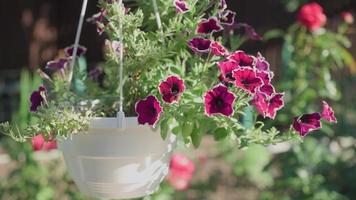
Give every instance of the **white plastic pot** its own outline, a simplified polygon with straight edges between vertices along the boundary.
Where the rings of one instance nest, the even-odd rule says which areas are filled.
[[[175,135],[171,134],[163,141],[158,130],[153,130],[150,126],[137,125],[137,118],[126,118],[126,129],[117,129],[117,118],[97,118],[92,120],[88,134],[77,134],[68,139],[59,141],[59,148],[63,153],[64,157],[69,173],[82,193],[92,197],[110,199],[115,199],[132,198],[146,196],[151,194],[157,190],[160,184],[168,172],[170,156],[175,146]]]

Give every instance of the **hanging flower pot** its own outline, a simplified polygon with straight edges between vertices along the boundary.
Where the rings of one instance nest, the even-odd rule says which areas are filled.
[[[239,46],[235,39],[222,40],[221,35],[229,37],[235,28],[245,28],[245,35],[241,37],[241,42],[249,38],[255,40],[262,39],[249,24],[235,24],[235,12],[227,10],[225,0],[201,0],[197,1],[181,0],[137,1],[132,9],[125,8],[121,0],[99,0],[100,12],[89,19],[97,25],[98,34],[106,33],[108,37],[106,52],[106,62],[101,66],[88,71],[83,63],[85,48],[78,46],[87,0],[84,0],[80,21],[74,46],[66,49],[66,57],[47,63],[46,69],[52,76],[40,70],[39,73],[46,83],[31,95],[31,113],[39,119],[22,131],[15,125],[7,123],[0,124],[0,131],[23,143],[40,132],[47,142],[59,138],[59,148],[63,153],[70,174],[82,193],[92,197],[105,198],[129,198],[146,196],[155,191],[167,173],[170,156],[174,148],[176,135],[185,143],[198,147],[203,136],[209,134],[219,141],[228,139],[239,148],[246,147],[252,144],[273,144],[305,136],[311,131],[321,128],[321,118],[331,122],[337,122],[333,111],[327,103],[323,103],[324,112],[302,115],[291,119],[292,126],[280,125],[284,128],[280,131],[274,127],[264,126],[265,121],[274,119],[284,106],[284,92],[277,91],[273,85],[273,73],[268,62],[261,54],[251,55],[241,50],[236,50]],[[228,51],[227,45],[233,48],[232,52]],[[154,12],[155,19],[151,20]]]
[[[160,134],[155,130],[148,126],[141,126],[137,124],[137,118],[126,118],[126,129],[117,129],[117,118],[96,118],[91,121],[88,133],[84,134],[78,134],[64,140],[59,140],[59,148],[62,152],[68,168],[69,173],[82,193],[93,197],[114,199],[121,198],[132,198],[146,196],[157,190],[159,185],[168,172],[170,156],[175,146],[176,136],[172,134],[164,140],[160,139]]]

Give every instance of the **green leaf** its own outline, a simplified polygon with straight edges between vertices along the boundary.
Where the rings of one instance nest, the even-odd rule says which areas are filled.
[[[181,128],[182,127],[178,126],[174,128],[173,127],[172,132],[173,134],[177,135],[181,132]]]
[[[214,132],[214,139],[218,141],[225,139],[229,134],[229,132],[226,128],[221,127],[217,128]]]
[[[186,122],[183,124],[182,131],[183,137],[185,138],[189,137],[192,133],[194,126],[192,122]]]
[[[160,125],[160,131],[162,139],[164,139],[164,141],[167,137],[169,129],[169,122],[168,124],[169,119],[166,119],[162,120],[162,121]]]
[[[205,133],[202,133],[201,129],[200,131],[197,125],[195,125],[190,137],[191,137],[192,142],[194,147],[197,148],[200,146],[201,141],[204,134]]]
[[[264,41],[267,41],[272,39],[281,38],[285,35],[285,32],[283,30],[279,29],[272,29],[274,30],[267,31],[263,36]]]

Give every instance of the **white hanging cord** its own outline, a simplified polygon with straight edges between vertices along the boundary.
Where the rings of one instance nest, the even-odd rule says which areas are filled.
[[[158,28],[162,33],[162,25],[160,16],[157,4],[157,1],[156,0],[152,0],[152,2],[154,10],[156,21]]]
[[[80,17],[77,29],[75,40],[72,57],[71,64],[70,62],[69,79],[68,77],[69,83],[70,83],[72,79],[73,75],[74,67],[76,60],[78,47],[79,45],[80,37],[82,29],[84,19],[87,6],[87,4],[88,0],[83,0],[82,7],[80,15]]]
[[[118,87],[119,93],[119,110],[117,114],[118,124],[118,128],[124,129],[126,128],[126,124],[125,115],[123,109],[123,103],[124,99],[123,94],[123,83],[124,85],[123,76],[123,72],[124,56],[123,51],[124,51],[123,32],[123,16],[125,13],[124,7],[123,0],[119,0],[120,15],[121,19],[119,21],[119,25],[120,49],[119,60],[120,58],[119,69],[119,89]]]

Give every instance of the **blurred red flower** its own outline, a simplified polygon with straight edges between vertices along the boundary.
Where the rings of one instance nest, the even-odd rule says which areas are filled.
[[[176,154],[172,156],[170,163],[170,169],[169,173],[167,177],[167,180],[171,186],[177,190],[184,190],[188,188],[190,180],[192,179],[193,174],[195,170],[195,166],[194,164],[190,159],[185,156],[181,154]]]
[[[318,3],[312,2],[314,3],[309,3],[302,6],[299,11],[297,16],[299,23],[300,23],[311,31],[313,31],[317,30],[321,27],[324,26],[327,20],[327,19],[324,13],[323,14],[323,9]]]
[[[44,137],[40,134],[35,136],[32,138],[32,147],[34,151],[48,151],[53,149],[57,149],[57,142],[55,140],[49,141],[45,141]]]
[[[342,12],[341,15],[342,18],[346,23],[351,24],[355,21],[354,20],[352,13],[348,12]]]

